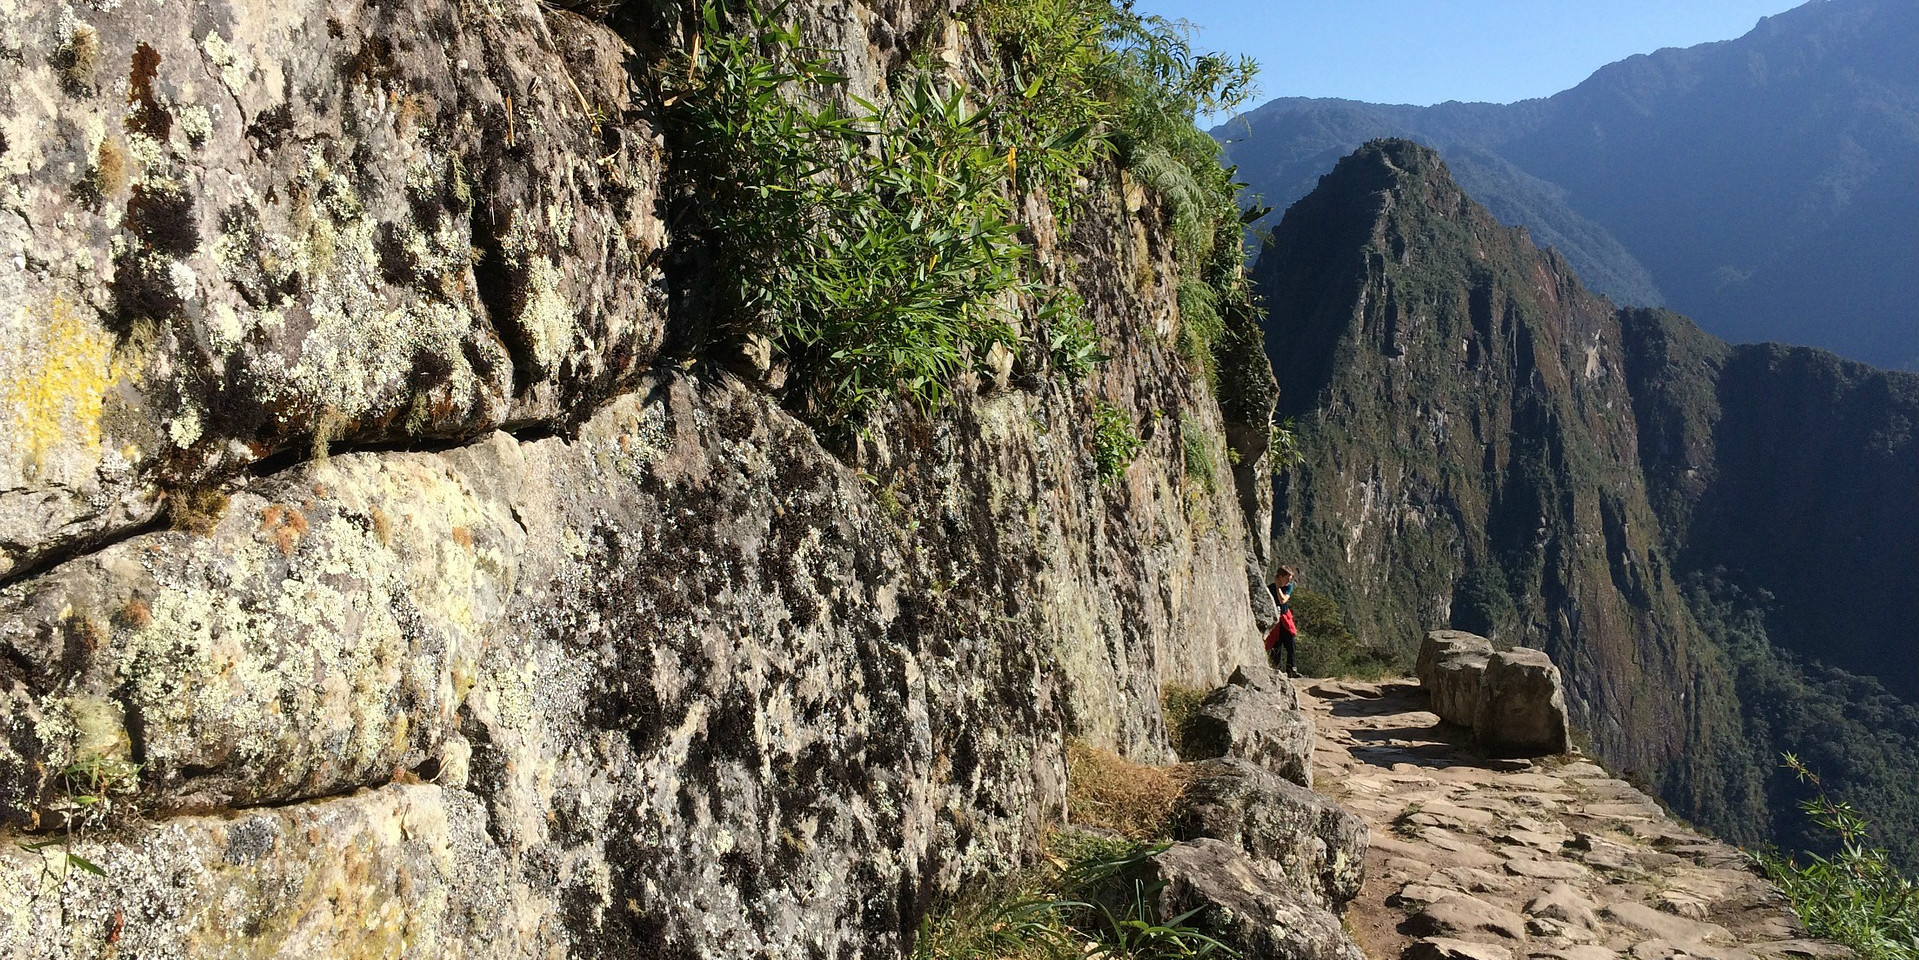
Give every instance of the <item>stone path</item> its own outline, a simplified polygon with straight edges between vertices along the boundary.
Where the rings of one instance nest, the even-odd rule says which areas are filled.
[[[1355,938],[1373,960],[1626,960],[1666,960],[1675,956],[1719,960],[1851,956],[1843,947],[1810,940],[1779,893],[1751,870],[1739,851],[1677,824],[1642,792],[1588,761],[1564,757],[1535,762],[1487,760],[1474,753],[1465,730],[1440,724],[1415,681],[1376,683],[1297,680],[1317,727],[1314,761],[1316,787],[1365,819],[1372,833],[1364,886],[1347,915]]]

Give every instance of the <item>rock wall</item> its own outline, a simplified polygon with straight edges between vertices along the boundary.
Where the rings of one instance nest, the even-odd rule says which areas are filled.
[[[1172,349],[1179,321],[1166,216],[1116,169],[1094,170],[1069,231],[1040,218],[1037,257],[1074,283],[1112,358],[1082,387],[1030,375],[967,390],[935,417],[883,417],[852,450],[831,451],[768,397],[699,354],[661,352],[699,319],[675,304],[676,264],[697,263],[659,212],[672,147],[658,134],[645,55],[676,38],[526,2],[62,3],[0,0],[0,315],[11,349],[0,355],[0,824],[0,956],[422,956],[895,957],[909,944],[922,913],[964,878],[1019,864],[1061,814],[1067,734],[1149,760],[1167,757],[1160,683],[1212,684],[1258,656],[1243,505],[1258,514],[1264,495],[1190,475],[1181,458],[1188,430],[1227,463],[1221,404]],[[908,3],[802,10],[807,34],[833,41],[856,88],[883,94],[889,70],[913,52],[968,56],[946,8]],[[1098,480],[1085,411],[1099,395],[1136,417],[1147,447],[1116,484]],[[91,824],[74,836],[58,826],[76,810]]]

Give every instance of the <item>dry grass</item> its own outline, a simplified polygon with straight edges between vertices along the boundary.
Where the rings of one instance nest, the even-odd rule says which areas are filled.
[[[166,518],[172,529],[203,536],[210,535],[218,525],[228,505],[229,498],[222,490],[212,486],[196,486],[168,491],[165,495]]]
[[[1187,744],[1192,720],[1200,704],[1211,691],[1205,688],[1173,683],[1163,683],[1161,690],[1161,713],[1168,737],[1174,750],[1183,760],[1197,759],[1190,752]]]
[[[1074,826],[1104,829],[1136,841],[1168,836],[1173,812],[1188,779],[1181,769],[1130,762],[1109,751],[1071,740],[1067,745],[1068,790],[1067,803],[1069,820]]]

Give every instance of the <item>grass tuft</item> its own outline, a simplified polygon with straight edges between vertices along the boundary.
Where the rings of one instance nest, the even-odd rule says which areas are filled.
[[[1239,956],[1192,923],[1193,914],[1163,918],[1156,904],[1161,885],[1142,879],[1145,862],[1166,848],[1164,844],[1122,840],[1103,834],[1070,829],[1054,834],[1045,845],[1045,864],[1040,868],[982,880],[921,922],[912,955],[915,960],[1071,960],[1094,957],[1146,960]]]
[[[1176,754],[1185,760],[1198,759],[1197,752],[1189,747],[1192,731],[1192,725],[1201,702],[1210,691],[1205,688],[1173,683],[1163,683],[1161,695],[1161,714],[1170,740]]]
[[[1168,836],[1175,806],[1188,780],[1175,768],[1136,763],[1108,751],[1077,741],[1070,741],[1067,750],[1068,780],[1068,819],[1077,826],[1105,830],[1135,841]]]

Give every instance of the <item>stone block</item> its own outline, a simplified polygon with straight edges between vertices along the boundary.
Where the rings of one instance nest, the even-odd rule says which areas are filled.
[[[1542,756],[1563,753],[1569,748],[1567,711],[1559,670],[1542,650],[1518,648],[1487,657],[1472,725],[1482,745],[1492,754],[1506,756]]]
[[[1444,721],[1469,728],[1474,724],[1480,700],[1480,688],[1485,670],[1491,655],[1477,650],[1454,650],[1437,659],[1431,670],[1431,681],[1425,684],[1429,692],[1432,711]]]
[[[1477,635],[1458,630],[1434,630],[1428,632],[1422,642],[1417,656],[1415,673],[1423,686],[1430,686],[1434,668],[1441,659],[1456,652],[1477,652],[1490,655],[1494,650],[1491,640]]]

